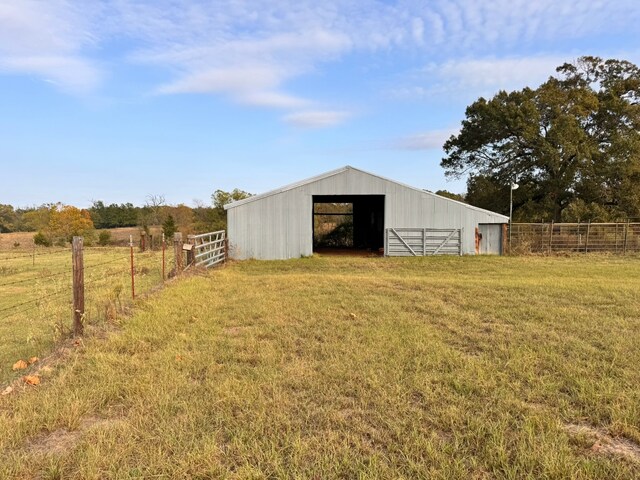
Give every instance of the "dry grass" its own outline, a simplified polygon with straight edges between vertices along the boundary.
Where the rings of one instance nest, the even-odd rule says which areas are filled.
[[[32,252],[34,248],[34,244],[33,239],[36,232],[13,232],[11,233],[0,233],[0,254],[7,254],[11,251],[19,253]],[[139,227],[123,227],[121,228],[104,229],[109,231],[111,235],[111,244],[121,246],[127,246],[131,235],[135,245],[139,245],[141,230]],[[154,245],[159,245],[160,240],[162,233],[162,226],[154,226],[150,228],[150,234],[154,236]],[[36,253],[45,252],[49,249],[45,247],[36,246]],[[96,230],[94,244],[97,239],[99,233],[103,230]]]
[[[68,360],[43,376],[43,384],[0,398],[0,478],[461,478],[514,478],[631,479],[640,477],[640,465],[621,456],[601,454],[587,437],[566,430],[566,424],[586,425],[636,445],[640,440],[640,301],[640,259],[605,257],[559,258],[496,258],[482,257],[407,259],[318,257],[284,262],[245,262],[176,283],[141,305],[136,314],[106,338],[90,338],[70,352]],[[63,448],[45,448],[48,436],[78,432]],[[88,419],[102,419],[87,429]]]
[[[12,371],[12,365],[19,359],[47,356],[59,341],[69,335],[72,326],[71,255],[70,248],[51,247],[37,250],[35,258],[28,253],[12,250],[0,252],[0,356],[0,384],[10,381],[30,371]],[[118,323],[131,304],[130,275],[130,257],[128,248],[94,248],[85,248],[84,256],[85,270],[85,297],[86,301],[85,322],[88,328]],[[135,256],[137,293],[143,293],[162,283],[161,272],[161,252],[150,252],[140,253],[136,251]],[[167,253],[168,269],[172,265],[173,254]]]

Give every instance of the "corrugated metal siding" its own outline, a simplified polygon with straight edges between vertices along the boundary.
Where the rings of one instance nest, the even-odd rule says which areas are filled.
[[[344,172],[243,204],[228,209],[228,234],[231,257],[237,259],[285,259],[311,255],[313,251],[312,236],[312,195],[385,195],[385,228],[463,228],[462,254],[475,254],[475,228],[480,223],[505,223],[505,216],[472,208],[448,199],[414,189],[361,171],[348,168]]]

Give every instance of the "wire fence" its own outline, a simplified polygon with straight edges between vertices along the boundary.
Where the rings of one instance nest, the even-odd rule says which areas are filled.
[[[640,223],[624,222],[626,223],[512,223],[508,243],[510,252],[515,254],[538,253],[592,253],[596,252],[622,254],[640,252]]]
[[[59,248],[46,251],[35,251],[18,254],[11,250],[0,253],[0,360],[0,385],[14,377],[18,372],[13,371],[11,366],[19,359],[45,356],[61,338],[69,336],[73,326],[73,289],[72,248]],[[130,309],[134,301],[132,288],[134,284],[136,297],[141,296],[158,288],[175,269],[176,261],[175,251],[182,253],[181,249],[174,250],[173,245],[166,245],[166,249],[146,250],[130,247],[88,247],[83,249],[83,266],[85,307],[81,322],[89,327],[119,322]]]

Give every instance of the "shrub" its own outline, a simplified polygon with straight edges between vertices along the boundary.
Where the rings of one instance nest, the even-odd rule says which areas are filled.
[[[52,244],[51,240],[42,232],[37,232],[34,236],[33,238],[35,245],[50,247]]]
[[[99,232],[98,240],[98,244],[101,246],[106,246],[110,244],[111,240],[111,232],[107,230],[106,230]]]
[[[175,223],[175,221],[172,215],[169,215],[165,221],[163,223],[163,227],[162,227],[164,235],[167,240],[172,238],[173,236],[177,231],[177,227]]]

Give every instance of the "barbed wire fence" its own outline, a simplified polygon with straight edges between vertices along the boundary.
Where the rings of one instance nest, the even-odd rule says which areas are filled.
[[[34,351],[34,355],[46,355],[46,350],[62,338],[83,333],[84,327],[116,322],[130,311],[135,299],[159,288],[168,278],[180,273],[184,265],[181,237],[177,236],[180,242],[159,242],[155,249],[133,246],[131,239],[128,247],[84,247],[82,237],[75,237],[71,247],[45,251],[35,251],[18,254],[10,251],[0,253],[0,336],[3,340],[0,353],[0,385],[3,380],[2,369],[6,372],[8,363],[24,351]],[[12,349],[16,350],[16,354],[12,356]]]

